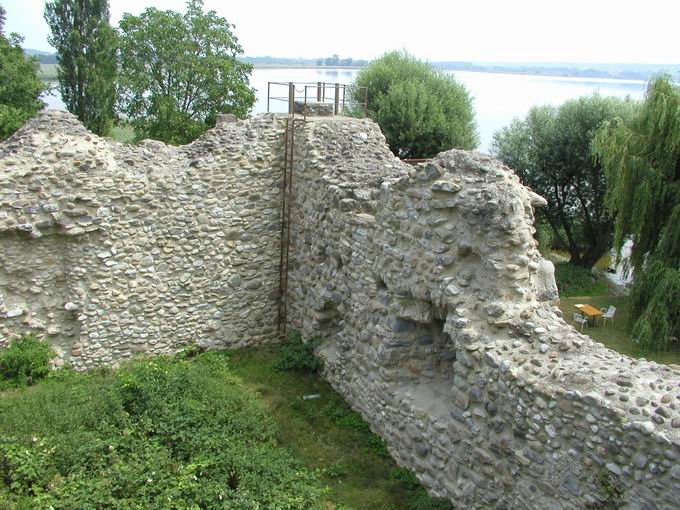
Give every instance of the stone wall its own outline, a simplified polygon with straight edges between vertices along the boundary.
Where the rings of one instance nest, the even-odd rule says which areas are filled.
[[[325,338],[321,353],[326,362],[325,376],[382,436],[399,463],[412,468],[434,495],[449,497],[461,508],[491,509],[678,508],[680,483],[680,369],[622,356],[579,334],[560,317],[551,263],[542,259],[533,237],[533,208],[546,202],[519,184],[518,177],[499,163],[482,154],[453,150],[413,169],[392,157],[377,126],[367,121],[321,120],[305,125],[295,167],[295,223],[292,251],[295,257],[289,288],[292,325],[306,335]]]
[[[545,201],[523,187],[511,171],[483,154],[451,150],[416,168],[402,164],[389,151],[377,126],[370,121],[319,117],[297,125],[295,148],[288,303],[289,326],[324,339],[320,354],[326,361],[325,376],[386,440],[397,462],[413,469],[433,494],[448,497],[460,508],[569,509],[620,507],[632,509],[676,509],[680,486],[680,368],[626,358],[577,333],[559,315],[551,264],[542,258],[533,239],[533,209]],[[64,358],[79,368],[121,361],[136,352],[170,352],[193,340],[211,347],[230,347],[275,340],[279,273],[283,118],[269,115],[221,125],[191,145],[175,148],[151,141],[132,148],[93,136],[66,113],[49,113],[35,120],[0,147],[0,344],[29,329],[49,338]]]
[[[242,346],[273,338],[276,331],[279,272],[282,122],[271,116],[221,125],[190,145],[178,148],[151,141],[133,147],[97,137],[86,131],[72,115],[51,111],[32,121],[0,147],[0,347],[14,335],[29,330],[48,337],[62,359],[79,368],[118,362],[138,352],[167,353],[193,342],[212,347]]]

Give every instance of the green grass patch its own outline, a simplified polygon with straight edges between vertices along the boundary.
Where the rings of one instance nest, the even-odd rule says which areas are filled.
[[[253,390],[267,402],[273,419],[279,425],[277,438],[281,444],[289,448],[306,465],[319,471],[324,482],[331,490],[326,508],[374,510],[442,510],[452,508],[449,502],[430,498],[411,472],[398,467],[389,454],[382,439],[373,433],[359,414],[352,410],[332,388],[315,373],[273,369],[283,358],[280,346],[230,352],[232,370]],[[319,398],[304,400],[307,395],[319,395]]]
[[[592,324],[583,329],[583,333],[588,335],[595,340],[602,343],[607,347],[623,354],[636,358],[643,357],[661,363],[680,364],[680,346],[676,343],[670,344],[669,349],[663,353],[643,353],[639,345],[632,340],[628,327],[630,312],[628,296],[616,296],[603,295],[599,296],[585,296],[566,298],[561,299],[560,307],[567,322],[571,322],[574,313],[578,312],[574,305],[585,303],[590,304],[597,308],[607,308],[611,305],[617,308],[613,324],[609,319],[604,327],[600,318],[596,319],[594,327]]]
[[[607,295],[609,288],[608,283],[604,277],[596,274],[589,270],[581,267],[575,266],[567,262],[559,262],[555,264],[555,276],[559,292],[561,297],[585,296]]]
[[[662,353],[644,353],[639,344],[633,342],[629,327],[630,315],[629,296],[612,295],[611,288],[605,277],[585,269],[574,266],[566,262],[556,262],[555,267],[555,276],[560,295],[560,308],[567,322],[571,322],[574,313],[580,313],[573,305],[585,303],[589,304],[599,309],[613,306],[617,308],[613,324],[609,319],[604,326],[602,319],[596,319],[594,325],[591,319],[589,326],[583,329],[583,333],[613,350],[635,358],[643,357],[660,363],[680,364],[680,344],[674,343],[670,344],[668,350]],[[611,258],[603,257],[598,264],[597,268],[607,268],[611,262]]]
[[[134,129],[130,124],[122,123],[115,126],[111,129],[110,137],[115,140],[124,143],[133,143],[135,138],[135,134]]]
[[[81,508],[174,509],[351,509],[438,510],[451,508],[449,503],[431,499],[410,472],[397,467],[388,454],[385,444],[351,408],[312,369],[275,370],[291,351],[280,346],[229,353],[201,353],[198,349],[180,356],[135,361],[117,370],[101,369],[82,374],[67,370],[52,373],[32,387],[11,388],[0,392],[0,509],[77,509]],[[316,393],[320,398],[302,399]]]

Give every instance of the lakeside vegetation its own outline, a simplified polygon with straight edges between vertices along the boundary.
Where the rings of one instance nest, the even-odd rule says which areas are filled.
[[[677,226],[680,221],[680,88],[669,75],[659,75],[649,82],[644,100],[640,102],[614,100],[596,95],[568,101],[557,108],[548,105],[532,107],[524,120],[517,119],[494,135],[492,154],[514,169],[523,183],[548,199],[548,205],[537,212],[537,229],[544,248],[559,248],[569,251],[571,265],[589,269],[613,246],[619,254],[629,240],[631,245],[630,262],[635,272],[631,292],[631,320],[627,322],[630,333],[644,353],[662,353],[680,344],[680,237]]]
[[[360,105],[355,113],[359,116],[367,115],[379,125],[392,152],[399,158],[432,158],[440,152],[451,148],[473,150],[479,141],[472,97],[469,90],[451,75],[438,70],[404,51],[393,51],[384,54],[358,73],[350,90],[351,104]],[[366,101],[365,113],[362,105]]]
[[[659,73],[664,71],[676,76],[680,76],[680,64],[622,64],[564,63],[482,62],[454,61],[431,61],[431,65],[438,69],[449,71],[458,71],[559,77],[647,81]],[[368,60],[347,58],[339,59],[337,63],[331,62],[326,64],[327,58],[272,57],[241,57],[240,60],[257,68],[311,68],[315,69],[334,68],[360,69],[370,64]],[[36,55],[41,64],[56,64],[56,55],[29,49],[25,51],[30,55]]]
[[[39,70],[39,79],[50,82],[56,82],[58,78],[58,64],[54,63],[45,64],[41,62]]]

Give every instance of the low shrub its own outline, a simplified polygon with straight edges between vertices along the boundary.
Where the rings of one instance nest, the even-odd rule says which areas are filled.
[[[442,498],[431,498],[412,472],[408,469],[399,467],[392,470],[391,477],[394,482],[401,485],[409,492],[408,505],[409,510],[452,510],[453,507],[450,501]]]
[[[254,509],[258,508],[295,509],[312,508],[326,493],[315,472],[304,468],[288,451],[278,447],[276,439],[277,429],[264,403],[242,385],[229,370],[226,357],[215,353],[196,355],[191,361],[165,358],[134,362],[118,370],[83,374],[72,374],[65,380],[50,379],[29,391],[7,392],[0,401],[0,508],[70,509],[75,508],[177,509],[196,508]]]
[[[26,334],[18,339],[14,340],[7,349],[0,351],[0,378],[18,385],[29,384],[48,375],[50,371],[50,361],[56,355],[47,342],[40,340],[32,334]]]
[[[314,354],[321,342],[321,338],[313,338],[305,342],[299,333],[296,332],[290,335],[289,339],[282,347],[279,358],[274,365],[275,369],[281,371],[291,371],[315,373],[320,371],[323,366],[322,361]]]
[[[600,276],[588,269],[571,264],[567,262],[564,262],[555,264],[555,277],[559,292],[561,297],[594,296],[607,294],[608,290],[607,282]]]

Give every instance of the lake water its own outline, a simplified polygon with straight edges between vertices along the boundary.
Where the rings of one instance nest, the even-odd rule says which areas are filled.
[[[604,96],[630,97],[638,99],[643,96],[646,84],[642,81],[587,78],[569,78],[508,74],[455,71],[454,76],[467,87],[473,96],[480,139],[479,151],[488,151],[494,132],[510,123],[514,117],[523,117],[532,106],[544,104],[558,105],[569,99],[598,92]],[[253,109],[253,115],[267,111],[267,83],[275,81],[280,82],[336,82],[348,84],[352,82],[359,70],[335,69],[266,68],[252,70],[251,85],[257,89],[257,101]],[[49,108],[63,109],[63,104],[58,96],[45,97]],[[269,111],[280,112],[288,111],[285,102],[271,102]],[[286,87],[280,87],[272,93],[278,96],[287,96]]]

